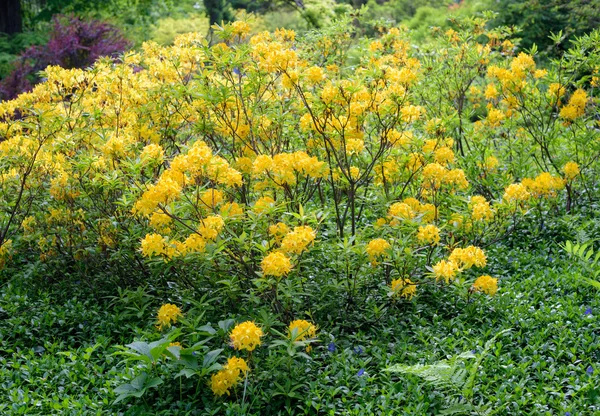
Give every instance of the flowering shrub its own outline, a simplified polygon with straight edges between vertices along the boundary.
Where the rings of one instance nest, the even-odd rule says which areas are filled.
[[[485,31],[485,20],[473,19],[448,32],[439,33],[431,50],[412,51],[406,31],[389,27],[376,39],[354,39],[347,20],[297,40],[294,31],[251,34],[248,24],[230,24],[218,32],[222,42],[211,46],[199,33],[180,36],[170,48],[147,42],[140,51],[125,54],[120,62],[101,60],[88,70],[47,67],[45,81],[11,101],[0,104],[1,206],[0,254],[4,263],[17,253],[34,253],[41,260],[122,268],[117,275],[132,285],[144,279],[168,280],[200,292],[210,293],[234,307],[244,304],[267,308],[292,325],[279,342],[295,357],[298,348],[307,346],[317,327],[292,318],[315,307],[310,301],[327,289],[339,306],[358,306],[370,297],[383,302],[418,302],[421,290],[455,291],[457,296],[478,292],[494,295],[498,280],[483,274],[488,261],[484,247],[499,240],[532,211],[545,215],[565,201],[570,210],[578,197],[591,197],[589,186],[597,177],[597,160],[600,150],[594,118],[597,78],[575,80],[573,71],[538,68],[532,55],[515,54],[500,33]],[[226,395],[255,364],[235,360],[213,369],[209,360],[201,374],[213,373],[210,386],[217,395]],[[228,339],[236,350],[256,351],[267,332],[250,320],[233,328]],[[158,319],[161,328],[176,323],[181,311],[166,304]],[[593,65],[599,63],[598,49],[582,47]],[[171,354],[194,352],[174,345]],[[281,367],[291,368],[291,361],[281,361]]]
[[[201,263],[217,274],[228,273],[240,288],[258,290],[258,294],[280,305],[276,287],[284,277],[297,284],[302,277],[302,265],[315,247],[351,236],[353,250],[362,246],[366,257],[337,253],[351,262],[344,277],[366,276],[383,266],[386,282],[408,277],[418,287],[430,270],[436,278],[447,282],[472,266],[484,267],[485,261],[464,260],[458,247],[470,243],[481,244],[504,233],[509,224],[531,208],[542,209],[567,186],[570,204],[577,183],[599,153],[594,144],[584,146],[586,114],[595,105],[581,86],[569,94],[570,84],[553,73],[538,68],[530,55],[511,56],[509,46],[497,33],[484,31],[484,21],[472,20],[458,30],[439,35],[444,52],[437,58],[412,56],[405,33],[395,27],[366,44],[367,50],[350,72],[345,52],[350,46],[350,33],[341,25],[299,41],[289,30],[249,35],[249,25],[233,24],[220,31],[223,42],[211,47],[199,34],[182,35],[172,48],[146,43],[141,51],[124,55],[122,64],[99,60],[91,70],[46,68],[47,81],[16,100],[1,104],[4,193],[8,196],[2,243],[18,248],[24,244],[39,251],[42,260],[66,255],[80,262],[95,253],[117,253],[141,263],[140,255],[172,264]],[[468,123],[465,112],[481,110],[484,103],[489,109],[478,121]],[[434,87],[450,69],[457,75],[456,84]],[[107,41],[88,50],[90,59],[106,49]],[[478,43],[470,34],[486,34],[488,43]],[[34,200],[47,205],[48,210],[32,210]],[[532,119],[534,104],[542,117]],[[443,258],[445,250],[453,251],[448,261]],[[443,104],[434,108],[430,104],[435,98]],[[318,238],[322,228],[328,237]]]

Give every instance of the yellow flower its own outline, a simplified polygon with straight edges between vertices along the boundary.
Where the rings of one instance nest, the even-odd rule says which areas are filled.
[[[204,205],[204,206],[209,208],[214,209],[216,205],[223,201],[223,193],[216,189],[210,188],[212,189],[208,189],[200,195],[200,200]]]
[[[378,258],[386,254],[386,253],[392,246],[385,240],[381,238],[377,238],[369,242],[365,250],[369,257],[372,263],[374,263],[376,258]]]
[[[160,145],[156,144],[151,144],[144,147],[140,155],[140,158],[142,162],[154,164],[159,164],[163,162],[164,158],[164,150]]]
[[[494,215],[494,213],[490,206],[489,202],[485,202],[481,203],[475,204],[472,207],[472,216],[474,220],[479,221],[488,221],[492,219]]]
[[[437,149],[434,153],[434,158],[437,163],[444,165],[449,163],[453,163],[455,158],[454,152],[449,148],[444,146]]]
[[[233,28],[232,33],[241,37],[245,37],[246,35],[250,33],[251,28],[249,24],[243,21],[236,21],[231,24],[232,30]]]
[[[572,95],[569,101],[568,105],[564,106],[561,110],[559,116],[564,119],[573,120],[585,114],[585,108],[587,100],[587,95],[585,91],[581,89],[577,89]]]
[[[252,351],[262,343],[260,338],[264,335],[261,328],[251,321],[246,321],[236,326],[232,331],[230,335],[230,339],[234,349]]]
[[[486,256],[483,250],[477,247],[473,246],[469,246],[466,248],[458,248],[454,249],[449,257],[449,261],[453,263],[462,269],[467,269],[473,267],[471,266],[484,267],[487,262]]]
[[[348,155],[361,153],[363,151],[364,147],[364,141],[360,139],[348,139],[346,143],[346,152]]]
[[[204,252],[206,244],[206,239],[195,233],[188,236],[181,247],[181,251],[183,255],[191,253],[200,253]]]
[[[416,294],[417,286],[414,282],[407,278],[398,279],[392,280],[391,285],[391,289],[394,294],[405,298],[409,300]]]
[[[322,68],[317,66],[309,67],[306,71],[306,76],[308,80],[309,80],[311,84],[315,84],[320,82],[324,80],[325,76],[324,72]]]
[[[438,163],[430,163],[423,168],[422,175],[424,179],[431,182],[432,186],[437,187],[445,178],[448,172],[448,171],[445,167]]]
[[[241,374],[246,375],[250,368],[244,359],[236,357],[231,357],[221,370],[211,376],[211,389],[215,395],[221,396],[224,394],[230,395],[229,389],[238,384],[241,380]]]
[[[281,244],[281,250],[286,253],[301,254],[314,240],[316,236],[316,232],[312,228],[308,226],[301,226],[299,227],[295,227],[293,231],[285,235]]]
[[[442,260],[435,264],[432,268],[437,281],[442,278],[448,283],[450,279],[453,279],[458,271],[458,267],[455,263],[451,261]]]
[[[0,247],[0,269],[5,266],[6,260],[9,256],[10,258],[10,254],[12,247],[12,239],[8,239],[4,241]]]
[[[574,179],[578,174],[579,176],[580,170],[579,165],[575,162],[574,161],[570,161],[565,164],[562,169],[566,177],[570,180]]]
[[[410,219],[414,218],[414,214],[413,210],[410,205],[404,202],[398,202],[391,205],[388,211],[388,215],[392,217],[404,219]]]
[[[387,223],[386,219],[382,218],[378,218],[375,222],[374,227],[376,229],[378,229],[386,225]]]
[[[486,99],[491,100],[497,98],[498,94],[498,92],[494,84],[489,84],[486,88],[485,93],[484,95]]]
[[[417,234],[417,238],[420,242],[425,243],[430,243],[434,245],[438,244],[440,240],[439,228],[434,225],[428,225],[424,226],[420,226]]]
[[[476,279],[472,286],[474,290],[482,292],[492,296],[497,292],[498,288],[497,282],[498,278],[493,278],[488,275],[482,275]]]
[[[224,227],[224,221],[220,215],[212,215],[214,216],[209,216],[201,220],[200,224],[198,228],[198,232],[204,239],[209,240],[215,240]]]
[[[291,339],[295,335],[292,341],[302,341],[308,338],[315,338],[317,329],[315,325],[307,321],[303,320],[296,320],[289,323],[288,332]]]
[[[265,196],[258,199],[255,203],[253,209],[254,212],[261,214],[261,213],[265,213],[272,209],[273,208],[275,204],[275,200],[269,196]]]
[[[483,166],[486,170],[491,171],[495,170],[499,164],[499,162],[497,158],[493,156],[490,156],[485,159]]]
[[[155,255],[162,255],[165,250],[165,240],[163,236],[159,234],[154,233],[152,234],[148,234],[142,239],[141,244],[141,250],[143,255],[147,257],[151,257]]]
[[[289,232],[289,228],[285,223],[279,222],[276,224],[274,224],[268,227],[268,233],[276,238],[276,240],[280,240]]]
[[[176,323],[178,318],[182,316],[181,310],[178,306],[171,304],[165,304],[160,307],[158,312],[157,319],[158,323],[157,325],[158,329],[162,329],[166,327],[170,327],[172,323]]]
[[[505,118],[506,116],[501,110],[495,109],[490,109],[488,113],[487,120],[488,122],[491,127],[498,127]]]
[[[244,212],[242,206],[235,202],[228,202],[224,204],[221,207],[219,212],[222,217],[229,218],[238,217],[243,216]]]
[[[503,197],[504,200],[508,202],[519,201],[525,201],[529,199],[531,195],[523,184],[519,183],[515,183],[508,186],[505,190]]]
[[[553,176],[548,172],[543,172],[534,179],[527,178],[523,179],[522,183],[532,195],[539,197],[544,196],[550,196],[555,195],[556,191],[564,188],[564,181],[562,178]]]
[[[284,253],[278,252],[272,252],[263,259],[261,263],[261,267],[263,274],[267,276],[271,276],[280,277],[288,274],[292,269],[292,265],[290,259]]]

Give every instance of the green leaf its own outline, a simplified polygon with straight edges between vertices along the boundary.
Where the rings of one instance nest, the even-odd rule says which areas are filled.
[[[204,356],[203,365],[201,365],[205,368],[208,367],[213,363],[214,363],[223,350],[224,349],[217,349],[215,350],[210,351]]]
[[[197,330],[198,332],[203,333],[208,333],[209,335],[213,335],[217,332],[211,325],[207,324],[197,328]]]

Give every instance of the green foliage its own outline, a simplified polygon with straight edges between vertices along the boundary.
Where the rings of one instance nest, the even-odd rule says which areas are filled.
[[[492,414],[490,406],[475,406],[471,403],[476,379],[480,367],[483,360],[490,352],[497,338],[507,333],[511,329],[506,329],[501,331],[486,343],[478,357],[474,352],[468,351],[444,360],[428,365],[419,364],[415,365],[407,365],[397,364],[386,369],[390,373],[408,374],[420,377],[427,383],[440,390],[446,392],[446,400],[451,403],[456,396],[460,394],[460,398],[465,399],[467,403],[452,403],[441,414],[471,414],[472,410],[479,414],[487,415]],[[470,359],[475,359],[474,364],[467,370],[465,362]],[[500,410],[496,409],[494,413]]]
[[[595,251],[593,244],[593,241],[587,241],[580,244],[575,242],[575,244],[570,241],[566,241],[563,247],[565,251],[580,263],[583,269],[583,273],[582,280],[597,289],[600,289],[600,281],[597,280],[600,275],[600,250]]]
[[[42,44],[47,41],[47,33],[42,31],[37,31],[33,32],[28,32],[12,35],[0,34],[0,81],[9,74],[12,68],[12,63],[19,55],[22,52],[30,46]]]
[[[491,4],[498,15],[496,20],[497,24],[517,26],[520,30],[518,34],[520,41],[520,47],[525,50],[530,49],[535,44],[543,54],[552,57],[560,56],[569,46],[569,42],[582,35],[590,32],[599,26],[600,22],[598,15],[600,4],[599,0],[585,1],[580,0],[572,1],[564,0],[534,1],[501,0]],[[551,33],[563,32],[564,36],[560,44],[555,44],[549,37]]]

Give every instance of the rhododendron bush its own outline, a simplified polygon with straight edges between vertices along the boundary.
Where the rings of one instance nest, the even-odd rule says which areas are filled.
[[[419,297],[420,286],[468,288],[481,275],[470,291],[495,294],[496,279],[485,274],[485,247],[497,241],[533,210],[541,213],[573,208],[578,199],[589,198],[596,175],[599,151],[596,112],[598,50],[581,47],[574,59],[589,76],[580,77],[559,61],[548,69],[537,68],[534,55],[515,54],[513,45],[496,32],[486,31],[484,20],[472,19],[445,33],[438,33],[434,46],[414,49],[404,28],[383,28],[377,39],[355,39],[348,21],[300,38],[288,30],[251,34],[249,25],[238,21],[219,30],[220,42],[210,46],[200,34],[181,35],[171,48],[149,43],[117,60],[102,59],[88,70],[47,67],[45,82],[17,98],[0,104],[1,202],[0,254],[3,265],[19,255],[38,257],[40,261],[88,270],[105,266],[114,268],[116,278],[127,284],[139,284],[150,278],[170,280],[197,288],[225,289],[222,297],[232,300],[247,296],[293,318],[296,294],[307,297],[330,272],[343,281],[341,298],[350,299],[373,291],[406,301]]]

